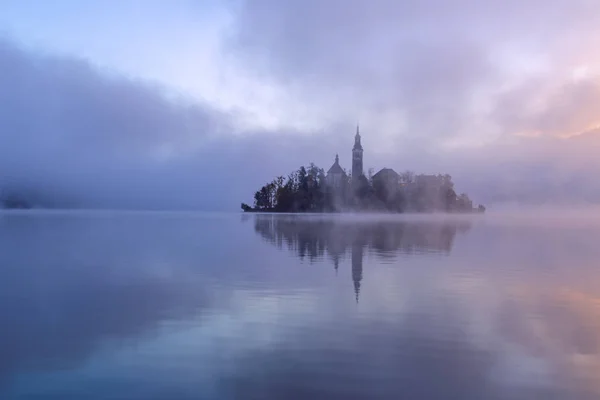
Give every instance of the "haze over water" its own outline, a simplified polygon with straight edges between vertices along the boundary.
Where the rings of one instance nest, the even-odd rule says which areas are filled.
[[[598,270],[600,221],[597,215],[545,215],[407,216],[248,215],[226,214],[93,212],[0,212],[0,399],[458,399],[594,399],[600,397],[600,274]]]

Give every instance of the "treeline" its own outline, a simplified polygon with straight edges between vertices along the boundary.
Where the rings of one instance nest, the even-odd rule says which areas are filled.
[[[472,202],[467,194],[457,195],[450,175],[415,175],[411,170],[398,175],[398,180],[389,181],[375,177],[370,173],[366,176],[362,175],[355,179],[348,175],[334,186],[328,183],[324,170],[312,163],[307,167],[303,166],[286,177],[280,176],[265,185],[255,192],[253,206],[244,203],[240,206],[246,212],[318,212],[365,211],[378,212],[383,211],[396,213],[411,212],[458,212],[485,211],[485,207],[481,205],[474,209]]]
[[[327,190],[326,177],[324,170],[311,163],[307,169],[303,166],[293,173],[289,174],[287,178],[280,176],[265,185],[254,194],[254,208],[246,204],[242,204],[242,210],[247,211],[299,212],[316,212],[333,211],[329,200],[331,193]]]

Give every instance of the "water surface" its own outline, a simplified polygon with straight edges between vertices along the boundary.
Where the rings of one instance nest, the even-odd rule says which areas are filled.
[[[0,399],[509,399],[597,399],[600,395],[600,244],[600,219],[596,217],[502,216],[438,217],[242,215],[223,214],[72,212],[0,212]]]

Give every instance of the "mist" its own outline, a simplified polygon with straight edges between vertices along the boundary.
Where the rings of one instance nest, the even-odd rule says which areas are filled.
[[[1,101],[4,105],[0,111],[0,182],[3,189],[23,193],[41,206],[90,208],[197,209],[227,209],[239,204],[241,196],[276,170],[270,164],[281,158],[262,147],[261,143],[270,132],[249,132],[245,138],[235,138],[233,124],[235,117],[150,82],[128,79],[113,71],[97,69],[84,60],[43,54],[32,54],[5,40],[0,42]],[[279,141],[278,149],[289,148],[291,144],[285,139]],[[291,168],[302,161],[292,158]]]
[[[213,60],[224,76],[213,87],[228,92],[229,106],[198,89],[197,81],[213,79],[199,67],[187,92],[177,78],[179,63],[194,71],[195,64],[185,65],[188,54],[180,54],[169,75],[149,77],[116,65],[108,66],[95,58],[33,46],[13,35],[0,38],[0,190],[22,192],[38,207],[211,210],[237,210],[241,202],[251,203],[254,191],[266,182],[313,162],[327,170],[338,152],[343,167],[350,168],[350,152],[356,121],[360,121],[365,149],[365,170],[389,167],[399,171],[451,174],[459,192],[466,192],[489,209],[503,205],[592,205],[600,202],[600,185],[594,171],[598,170],[600,92],[597,57],[586,54],[600,36],[592,17],[600,9],[588,1],[552,2],[558,12],[539,2],[489,2],[489,9],[469,1],[377,2],[372,6],[359,0],[346,3],[291,2],[281,3],[265,0],[258,2],[224,3],[232,22],[217,44],[221,58]],[[114,47],[135,53],[134,40],[126,35]],[[168,50],[157,43],[154,53],[157,60]],[[132,17],[132,26],[143,23],[143,15]],[[189,41],[200,40],[196,32],[189,32]],[[293,23],[302,14],[305,24]],[[267,115],[277,121],[263,124]]]

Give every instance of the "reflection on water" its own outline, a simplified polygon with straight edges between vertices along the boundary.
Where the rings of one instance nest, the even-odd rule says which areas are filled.
[[[598,269],[600,224],[592,219],[577,224],[567,221],[512,220],[490,216],[445,218],[243,215],[190,214],[130,213],[42,213],[30,211],[0,214],[0,399],[449,399],[597,399],[600,395],[600,273]]]
[[[326,256],[331,260],[337,273],[340,261],[349,252],[352,269],[352,277],[357,303],[359,300],[360,288],[363,272],[364,249],[367,248],[383,260],[391,262],[401,255],[422,254],[450,254],[456,234],[467,232],[471,226],[471,222],[467,220],[435,221],[397,221],[349,218],[330,216],[257,215],[254,220],[254,228],[265,240],[281,249],[284,245],[291,251],[296,253],[301,260],[307,257],[313,262]]]

